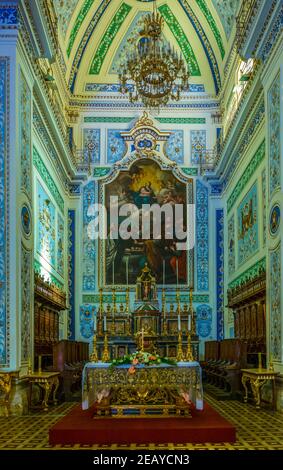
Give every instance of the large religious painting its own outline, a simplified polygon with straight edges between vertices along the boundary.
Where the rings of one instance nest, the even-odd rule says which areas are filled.
[[[138,214],[142,214],[142,208],[146,205],[158,204],[161,208],[166,204],[172,208],[175,228],[181,219],[183,232],[186,233],[187,223],[186,217],[187,193],[187,184],[178,179],[170,170],[162,170],[158,163],[149,158],[137,160],[125,171],[120,171],[117,177],[112,181],[104,185],[104,199],[108,214],[107,237],[103,245],[104,271],[104,285],[109,286],[113,284],[118,285],[136,284],[137,278],[143,268],[147,265],[155,277],[158,284],[174,285],[178,284],[182,286],[188,285],[188,252],[179,246],[175,229],[173,229],[173,237],[168,236],[168,219],[161,211],[160,237],[156,238],[152,231],[152,219],[150,225],[150,236],[143,239],[142,225],[144,221],[139,220],[138,235],[134,238],[125,239],[119,235],[116,239],[111,234],[113,230],[110,218],[111,197],[118,197],[118,207],[120,215],[120,208],[125,204],[132,204],[136,206]],[[118,220],[119,228],[128,216],[119,215]],[[177,216],[176,204],[182,205],[182,217],[179,211]]]
[[[259,244],[258,237],[258,207],[257,184],[255,183],[250,189],[240,204],[237,210],[238,214],[238,264],[241,265],[254,255],[258,249]]]

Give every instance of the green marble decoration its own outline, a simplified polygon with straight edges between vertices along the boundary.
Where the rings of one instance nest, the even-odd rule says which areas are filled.
[[[263,141],[255,153],[252,159],[248,165],[242,176],[240,177],[238,182],[235,187],[232,191],[230,196],[227,202],[227,212],[229,213],[233,207],[237,199],[244,189],[248,183],[258,167],[263,160],[265,156],[265,141]]]
[[[225,55],[225,51],[221,35],[211,12],[207,5],[206,1],[204,0],[196,0],[196,1],[198,5],[205,17],[216,40],[217,44],[219,48],[222,59],[223,59]]]
[[[229,284],[228,287],[230,289],[237,287],[243,283],[248,282],[246,281],[251,280],[258,276],[260,272],[261,271],[266,269],[266,258],[264,257],[258,261],[248,269],[245,271]]]
[[[191,76],[199,76],[201,75],[198,63],[195,55],[191,45],[188,40],[187,36],[179,23],[177,19],[167,4],[165,4],[161,6],[160,5],[159,10],[171,31],[175,38],[181,50],[188,65],[189,72]]]
[[[54,198],[59,208],[62,212],[64,215],[64,201],[54,181],[46,167],[43,161],[36,148],[34,146],[33,149],[33,163],[41,177],[47,186],[50,192]]]
[[[81,26],[84,21],[85,18],[88,13],[94,2],[94,0],[86,0],[79,13],[76,19],[75,23],[71,32],[67,49],[67,53],[68,57],[70,56],[72,48],[74,44],[76,37]]]
[[[120,28],[125,20],[130,11],[133,8],[125,3],[123,3],[118,10],[114,16],[105,33],[103,36],[97,49],[89,71],[90,75],[97,75],[100,73],[104,60],[111,45]]]

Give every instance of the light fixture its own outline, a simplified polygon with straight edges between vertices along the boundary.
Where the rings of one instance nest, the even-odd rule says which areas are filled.
[[[140,31],[135,50],[129,51],[126,62],[122,66],[122,71],[119,76],[120,84],[120,92],[124,94],[129,93],[129,98],[130,102],[134,103],[141,100],[146,108],[159,108],[167,104],[169,100],[180,101],[180,93],[188,89],[188,80],[189,76],[186,65],[183,60],[181,55],[176,52],[169,43],[163,40],[162,35],[164,24],[164,20],[157,10],[156,1],[154,1],[153,13],[145,15],[143,30]],[[130,88],[134,82],[134,91]]]

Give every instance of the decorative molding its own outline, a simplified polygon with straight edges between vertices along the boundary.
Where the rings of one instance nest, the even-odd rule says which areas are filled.
[[[198,174],[198,168],[181,168],[181,170],[185,175],[190,176],[197,176]]]
[[[122,130],[114,129],[107,129],[107,163],[109,164],[113,164],[122,159],[124,156],[126,152],[127,148],[124,140],[122,136],[121,135]]]
[[[107,176],[110,173],[111,169],[110,167],[98,167],[93,169],[93,177],[95,178],[99,178]]]
[[[45,278],[50,279],[52,283],[58,287],[63,290],[64,286],[64,283],[59,280],[53,273],[47,271],[45,267],[41,264],[39,260],[35,259],[34,260],[34,269],[35,273],[39,274]]]
[[[242,157],[245,151],[250,144],[253,137],[262,123],[265,117],[265,110],[264,97],[262,96],[259,102],[258,106],[256,106],[255,110],[250,120],[250,122],[244,133],[242,138],[240,138],[240,134],[244,127],[246,127],[246,120],[243,124],[239,132],[237,138],[238,136],[239,146],[235,145],[233,152],[228,153],[230,161],[226,163],[228,168],[223,171],[227,173],[226,174],[223,183],[225,187],[230,180],[236,167],[238,163]],[[220,154],[224,154],[223,149]]]
[[[72,65],[70,73],[69,82],[69,87],[72,93],[74,93],[75,84],[79,68],[85,51],[94,31],[95,31],[96,27],[103,15],[103,14],[111,3],[111,0],[102,0],[91,20],[76,51]]]
[[[206,118],[178,117],[156,117],[155,119],[162,124],[205,124],[206,122]]]
[[[240,2],[240,0],[231,0],[233,1],[225,0],[212,0],[214,7],[216,10],[218,14],[220,19],[227,38],[228,40],[230,37],[233,26],[235,23],[236,15]]]
[[[166,155],[171,161],[175,161],[178,164],[184,164],[184,131],[182,130],[174,130],[169,132],[171,132],[171,134],[169,138],[165,144],[164,149]]]
[[[61,32],[64,39],[67,33],[67,30],[70,24],[73,15],[79,0],[53,0],[54,7],[58,18],[58,22],[60,26]],[[75,28],[75,27],[76,26],[74,26],[71,33],[71,35]]]
[[[96,315],[96,307],[92,305],[84,305],[80,306],[80,333],[83,338],[88,340],[89,339],[93,336],[94,328],[94,318]]]
[[[102,38],[94,56],[89,72],[90,75],[97,75],[100,73],[104,60],[111,45],[115,37],[126,18],[132,8],[131,6],[125,3],[122,3],[117,12],[116,12]]]
[[[75,274],[76,270],[75,255],[75,246],[76,240],[75,236],[76,218],[76,210],[68,210],[68,276],[69,298],[69,317],[68,338],[71,340],[75,340],[75,303],[76,299],[75,295],[76,291],[75,286]]]
[[[197,60],[192,47],[189,42],[187,37],[174,14],[167,4],[164,4],[158,8],[158,9],[162,15],[175,38],[179,46],[188,65],[190,76],[200,76],[201,74]]]
[[[88,226],[93,218],[92,216],[88,216],[88,211],[89,207],[97,201],[97,189],[95,181],[91,181],[83,187],[83,256],[82,260],[83,270],[83,281],[82,290],[85,292],[90,291],[94,291],[96,286],[96,278],[95,274],[96,264],[95,262],[96,258],[96,251],[95,240],[91,240],[88,235]]]
[[[64,259],[65,249],[64,251],[65,239],[65,221],[57,211],[57,238],[56,236],[57,242],[57,271],[59,275],[63,278],[64,278],[65,266]]]
[[[32,102],[31,97],[31,92],[24,76],[22,70],[20,70],[20,132],[19,130],[20,138],[20,150],[21,172],[21,187],[22,191],[26,194],[30,202],[32,198],[32,169],[31,146],[31,106]]]
[[[84,123],[129,123],[135,119],[134,117],[129,117],[121,116],[117,117],[99,116],[88,116],[84,118]],[[155,117],[155,120],[162,124],[206,124],[206,118],[193,118],[179,117],[175,118],[169,117]]]
[[[67,53],[68,57],[69,57],[77,35],[80,28],[85,18],[88,13],[94,2],[94,0],[85,0],[85,1],[82,7],[79,12],[74,25],[70,34],[67,50]],[[63,25],[65,23],[67,28],[69,23],[66,17],[65,16],[64,21]],[[71,12],[70,11],[72,7],[68,5],[67,11]],[[70,0],[68,0],[68,3],[70,3]],[[76,2],[77,4],[77,0],[75,0]]]
[[[279,37],[282,31],[283,23],[283,5],[280,10],[280,13],[276,15],[274,20],[272,23],[272,28],[268,36],[267,40],[264,41],[264,44],[259,53],[259,56],[264,64],[265,64],[271,55],[271,52]]]
[[[44,146],[57,171],[58,176],[64,186],[64,187],[68,188],[69,181],[65,170],[58,155],[58,153],[51,139],[47,130],[47,126],[44,123],[35,104],[33,106],[33,125],[37,131],[38,135]]]
[[[85,86],[85,91],[87,92],[104,93],[119,93],[120,91],[120,84],[116,83],[108,83],[110,84],[102,83],[87,83]],[[187,89],[185,93],[203,93],[205,92],[205,88],[203,84],[189,84],[188,91]],[[134,85],[132,84],[128,84],[127,86],[129,90],[130,91],[134,91]]]
[[[263,246],[267,245],[266,244],[267,230],[267,190],[266,173],[266,169],[264,168],[261,175],[262,189],[262,218],[263,222],[262,226],[263,232]]]
[[[225,54],[225,50],[220,32],[215,21],[210,9],[209,9],[205,0],[195,0],[206,19],[214,36],[218,46],[222,59],[224,58]]]
[[[200,156],[206,149],[206,130],[191,130],[190,132],[190,136],[191,158],[191,162],[194,164],[199,164],[200,162]]]
[[[201,181],[197,180],[196,185],[196,246],[197,268],[197,290],[202,291],[208,291],[209,287],[209,252],[208,229],[208,189]]]
[[[83,294],[82,298],[83,304],[99,304],[99,294]],[[205,294],[193,294],[193,303],[205,303],[209,302],[209,295]],[[116,296],[117,303],[126,303],[126,294],[118,292]],[[103,303],[107,303],[112,304],[112,293],[107,294],[103,293]],[[176,303],[176,294],[174,293],[170,294],[166,293],[166,300],[172,303]],[[189,304],[189,294],[185,294],[181,293],[180,296],[180,302]]]
[[[227,201],[227,213],[230,212],[239,196],[243,191],[254,174],[256,170],[265,157],[265,139],[260,145],[254,155],[244,172],[239,179],[238,182],[231,192],[231,194]]]
[[[281,275],[281,246],[280,242],[276,249],[270,252],[270,282],[269,286],[270,292],[270,296],[269,300],[270,306],[270,321],[269,325],[270,329],[270,352],[274,361],[282,362],[282,328],[281,305],[281,288],[282,284]]]
[[[91,163],[92,163],[96,164],[100,162],[100,155],[101,129],[85,128],[83,130],[83,141],[84,157]]]
[[[9,290],[9,252],[10,248],[9,243],[9,160],[10,156],[9,143],[9,124],[10,110],[9,105],[10,85],[10,58],[1,56],[0,59],[0,192],[1,196],[0,201],[0,367],[9,366],[10,353],[9,346],[9,323],[10,319]]]
[[[228,275],[229,277],[234,274],[235,270],[235,265],[236,261],[235,254],[235,219],[234,214],[233,214],[228,221],[228,245],[227,249],[228,255]]]
[[[32,322],[31,317],[33,309],[32,302],[33,298],[32,285],[32,254],[29,250],[28,252],[22,244],[21,249],[21,364],[26,364],[31,357],[32,346],[31,343],[31,334]]]
[[[280,108],[280,70],[267,93],[268,111],[267,109],[268,117],[268,142],[269,164],[269,194],[270,200],[275,191],[281,188],[281,161],[280,163],[281,156],[280,143],[281,145],[280,130],[280,121],[281,117]]]
[[[47,169],[44,163],[35,146],[33,148],[33,162],[38,172],[43,180],[47,186],[50,192],[54,198],[58,206],[64,215],[64,200],[59,191],[53,179]]]
[[[206,338],[211,334],[212,328],[212,310],[210,306],[208,305],[203,305],[203,304],[197,306],[196,311],[197,329],[197,333],[200,337],[205,338]]]
[[[215,89],[217,95],[221,89],[221,78],[219,70],[218,65],[214,52],[202,26],[196,15],[194,13],[189,4],[187,0],[178,0],[183,9],[190,21],[197,34],[202,45],[207,58],[214,81]]]
[[[216,212],[216,293],[217,315],[217,340],[224,340],[224,209],[217,209]]]
[[[145,110],[143,103],[131,103],[126,99],[116,99],[112,98],[107,101],[102,101],[86,100],[84,95],[83,99],[80,97],[72,97],[69,104],[71,108],[73,107],[85,110],[87,104],[88,111],[90,109],[95,109],[95,111],[101,109],[109,111],[109,110],[113,111],[113,108],[120,110],[128,109],[132,112],[141,111]],[[192,102],[192,101],[184,103],[178,102],[168,103],[166,107],[160,109],[168,112],[168,109],[178,109],[187,111],[194,110],[204,110],[208,111],[215,110],[219,110],[219,103],[214,100],[204,100],[202,101]]]
[[[232,289],[241,285],[249,280],[251,280],[259,275],[261,271],[265,271],[266,269],[266,258],[264,257],[258,261],[253,265],[241,274],[235,279],[231,282],[229,284],[227,288]]]
[[[18,16],[18,12],[17,8],[12,6],[8,6],[9,2],[6,2],[6,5],[1,5],[0,8],[0,28],[3,29],[16,29],[18,26],[19,21]]]

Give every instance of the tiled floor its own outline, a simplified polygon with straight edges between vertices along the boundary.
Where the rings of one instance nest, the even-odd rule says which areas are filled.
[[[214,444],[207,443],[203,444],[182,443],[175,445],[169,443],[165,445],[158,445],[150,444],[147,446],[137,446],[133,443],[128,449],[146,449],[152,450],[159,449],[214,450],[283,450],[283,412],[279,411],[275,412],[267,409],[258,411],[250,404],[246,405],[237,401],[217,401],[206,395],[206,401],[218,411],[222,415],[232,423],[236,425],[237,431],[237,440],[235,444],[224,443]],[[48,443],[48,429],[62,417],[69,412],[71,408],[78,404],[64,403],[55,408],[51,408],[48,413],[34,413],[28,416],[20,417],[0,418],[0,450],[14,450],[69,449],[73,450],[78,449],[98,449],[98,446],[61,446],[51,447]],[[108,446],[102,447],[105,449],[127,449],[125,446],[118,446],[114,444],[110,447]]]

